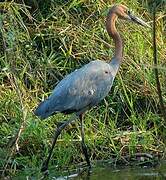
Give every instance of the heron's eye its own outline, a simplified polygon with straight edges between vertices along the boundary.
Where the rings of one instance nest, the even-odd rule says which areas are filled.
[[[130,9],[129,11],[128,9],[127,14],[130,15],[131,13]]]

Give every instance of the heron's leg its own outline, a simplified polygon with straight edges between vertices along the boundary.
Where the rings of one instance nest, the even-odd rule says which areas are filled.
[[[55,145],[59,135],[60,135],[61,132],[64,128],[78,117],[76,114],[73,118],[73,115],[69,120],[64,122],[61,126],[59,126],[55,132],[52,145],[51,150],[50,148],[49,154],[47,158],[44,162],[42,166],[41,171],[44,172],[48,170],[48,166],[49,162],[50,159]]]
[[[84,140],[84,133],[83,120],[83,114],[80,114],[79,116],[81,124],[81,133],[82,143],[81,141],[82,145],[82,149],[86,160],[88,166],[91,167],[91,165],[88,154],[87,147]]]

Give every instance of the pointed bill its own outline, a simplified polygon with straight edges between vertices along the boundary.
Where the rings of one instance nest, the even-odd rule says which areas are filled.
[[[130,14],[129,17],[132,19],[130,20],[136,23],[146,27],[151,28],[151,26],[147,23],[141,19],[135,16]]]

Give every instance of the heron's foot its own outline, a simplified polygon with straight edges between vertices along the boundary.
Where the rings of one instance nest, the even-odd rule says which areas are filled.
[[[91,164],[88,153],[86,143],[85,145],[84,141],[82,141],[82,149],[87,163],[88,168],[91,169]]]
[[[88,169],[91,170],[92,166],[90,161],[88,164]]]
[[[43,180],[47,179],[49,175],[49,171],[47,170],[41,173],[44,175],[42,176],[41,180]]]
[[[82,166],[83,168],[89,171],[91,171],[92,167],[92,165],[90,161],[87,163],[87,162],[83,165]]]
[[[92,172],[92,168],[91,170],[92,166],[90,164],[90,166],[86,164],[87,165],[82,166],[79,170],[78,175],[81,176],[84,174],[85,175],[88,177],[89,177]],[[86,178],[88,179],[90,178]]]
[[[88,166],[87,173],[89,177],[92,172],[92,168],[91,164],[89,165]]]
[[[48,173],[48,163],[46,162],[45,161],[42,165],[41,172],[43,172],[45,175],[45,172]]]
[[[43,172],[42,173],[43,176],[39,179],[41,180],[45,180],[48,179],[49,173],[49,171],[47,170]]]
[[[86,168],[89,175],[91,173],[92,167],[90,160],[87,164]]]

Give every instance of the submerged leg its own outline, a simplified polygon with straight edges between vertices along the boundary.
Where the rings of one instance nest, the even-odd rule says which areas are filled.
[[[82,143],[82,149],[86,160],[87,164],[89,167],[90,169],[91,167],[91,166],[88,154],[87,147],[84,140],[84,133],[83,120],[83,114],[80,114],[79,116],[81,124],[81,136],[82,140],[81,145]]]
[[[69,120],[64,122],[63,124],[59,126],[55,132],[53,140],[52,146],[49,152],[49,154],[47,158],[44,162],[42,166],[41,171],[44,172],[48,170],[48,166],[49,162],[50,159],[55,145],[58,138],[58,137],[63,129],[69,124],[77,118],[79,117],[76,115],[74,116],[72,116]]]

